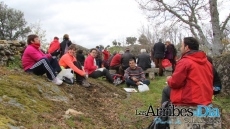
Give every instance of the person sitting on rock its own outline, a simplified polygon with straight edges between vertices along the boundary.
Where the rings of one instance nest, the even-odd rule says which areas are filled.
[[[121,58],[124,53],[125,52],[121,50],[121,51],[114,56],[110,64],[110,69],[112,70],[116,70],[116,73],[122,75],[123,77],[121,70],[120,72],[121,66]]]
[[[105,76],[107,80],[111,83],[113,83],[113,79],[111,75],[108,70],[104,68],[99,68],[99,70],[97,65],[96,64],[95,56],[96,58],[97,54],[98,53],[96,48],[94,48],[90,50],[90,54],[88,56],[85,60],[84,67],[85,71],[88,72],[89,77],[96,78],[103,76]]]
[[[126,82],[126,84],[128,87],[133,86],[137,86],[141,84],[142,83],[148,85],[150,84],[150,81],[145,78],[145,74],[142,68],[137,66],[136,67],[136,63],[134,59],[130,59],[129,62],[129,66],[125,71],[124,77]]]
[[[141,49],[140,53],[141,52],[141,54],[139,54],[137,58],[138,60],[137,61],[137,65],[143,69],[144,70],[148,70],[146,69],[151,68],[151,59],[149,54],[147,54],[146,49]]]
[[[52,58],[52,55],[50,54],[44,54],[40,49],[40,41],[38,36],[33,34],[31,35],[29,35],[27,39],[28,46],[26,47],[24,52],[22,56],[22,63],[23,69],[27,72],[31,72],[37,75],[43,75],[45,72],[47,76],[49,80],[50,80],[57,85],[60,85],[64,82],[56,77],[58,75],[55,73],[59,73],[61,70],[61,69],[58,63],[57,59]]]
[[[86,74],[84,70],[83,68],[82,70],[82,66],[80,62],[76,60],[76,58],[75,57],[77,48],[75,44],[71,44],[68,48],[68,52],[61,57],[59,61],[59,65],[63,68],[71,68],[74,72],[76,76],[76,82],[82,86],[87,87],[91,86],[90,85],[86,80]]]

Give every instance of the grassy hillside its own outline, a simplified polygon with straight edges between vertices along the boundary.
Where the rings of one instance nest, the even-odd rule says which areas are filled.
[[[156,77],[156,79],[151,81],[150,91],[141,93],[126,93],[123,89],[124,85],[116,87],[108,83],[102,79],[94,80],[96,79],[88,79],[93,86],[90,88],[85,88],[78,85],[70,85],[64,84],[60,86],[57,86],[46,80],[45,76],[37,76],[25,73],[19,69],[10,69],[1,67],[0,74],[0,128],[6,128],[13,127],[22,128],[57,129],[82,128],[103,128],[107,129],[122,128],[138,129],[147,127],[147,126],[153,118],[152,116],[149,117],[136,115],[136,110],[147,110],[151,104],[154,108],[158,108],[160,103],[162,90],[165,85],[165,77]],[[222,109],[222,113],[224,113],[223,122],[227,127],[230,111],[230,99],[220,95],[215,98],[214,104],[218,105]],[[65,115],[65,111],[69,109],[73,109],[84,114],[73,115]]]

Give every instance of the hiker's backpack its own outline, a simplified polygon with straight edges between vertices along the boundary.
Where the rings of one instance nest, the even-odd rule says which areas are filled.
[[[118,85],[124,82],[124,77],[122,75],[118,74],[111,74],[112,77],[114,81],[115,86],[116,85]]]
[[[147,129],[170,129],[169,120],[169,116],[170,112],[168,112],[168,114],[164,116],[157,116],[148,127]],[[170,104],[172,103],[168,101],[167,101],[162,104],[162,108],[167,109],[168,109]]]

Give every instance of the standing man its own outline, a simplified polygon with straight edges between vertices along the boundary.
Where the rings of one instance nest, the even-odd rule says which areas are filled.
[[[69,36],[70,35],[66,34],[63,36],[63,40],[60,45],[60,58],[66,53],[68,52],[68,47],[73,43],[69,40]]]
[[[162,43],[162,39],[159,39],[159,42],[154,44],[152,51],[152,54],[153,60],[155,64],[156,68],[159,68],[159,76],[163,76],[163,72],[162,61],[164,58],[165,49],[165,45]]]
[[[126,81],[126,85],[129,87],[130,86],[137,86],[141,84],[141,82],[144,84],[149,85],[150,83],[150,81],[148,80],[146,80],[144,71],[143,71],[141,67],[136,66],[136,63],[134,59],[130,59],[129,62],[129,66],[125,71],[125,72],[124,76]]]

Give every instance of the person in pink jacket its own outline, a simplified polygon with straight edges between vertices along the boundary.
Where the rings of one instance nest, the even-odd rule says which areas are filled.
[[[27,41],[28,45],[25,50],[22,56],[22,63],[23,69],[27,72],[31,72],[37,75],[43,75],[45,72],[50,81],[51,79],[52,81],[52,82],[58,85],[61,85],[63,81],[55,77],[58,75],[56,73],[57,71],[57,73],[61,71],[61,69],[58,63],[57,59],[53,59],[51,54],[44,54],[40,49],[40,41],[38,36],[33,34],[28,36]]]

